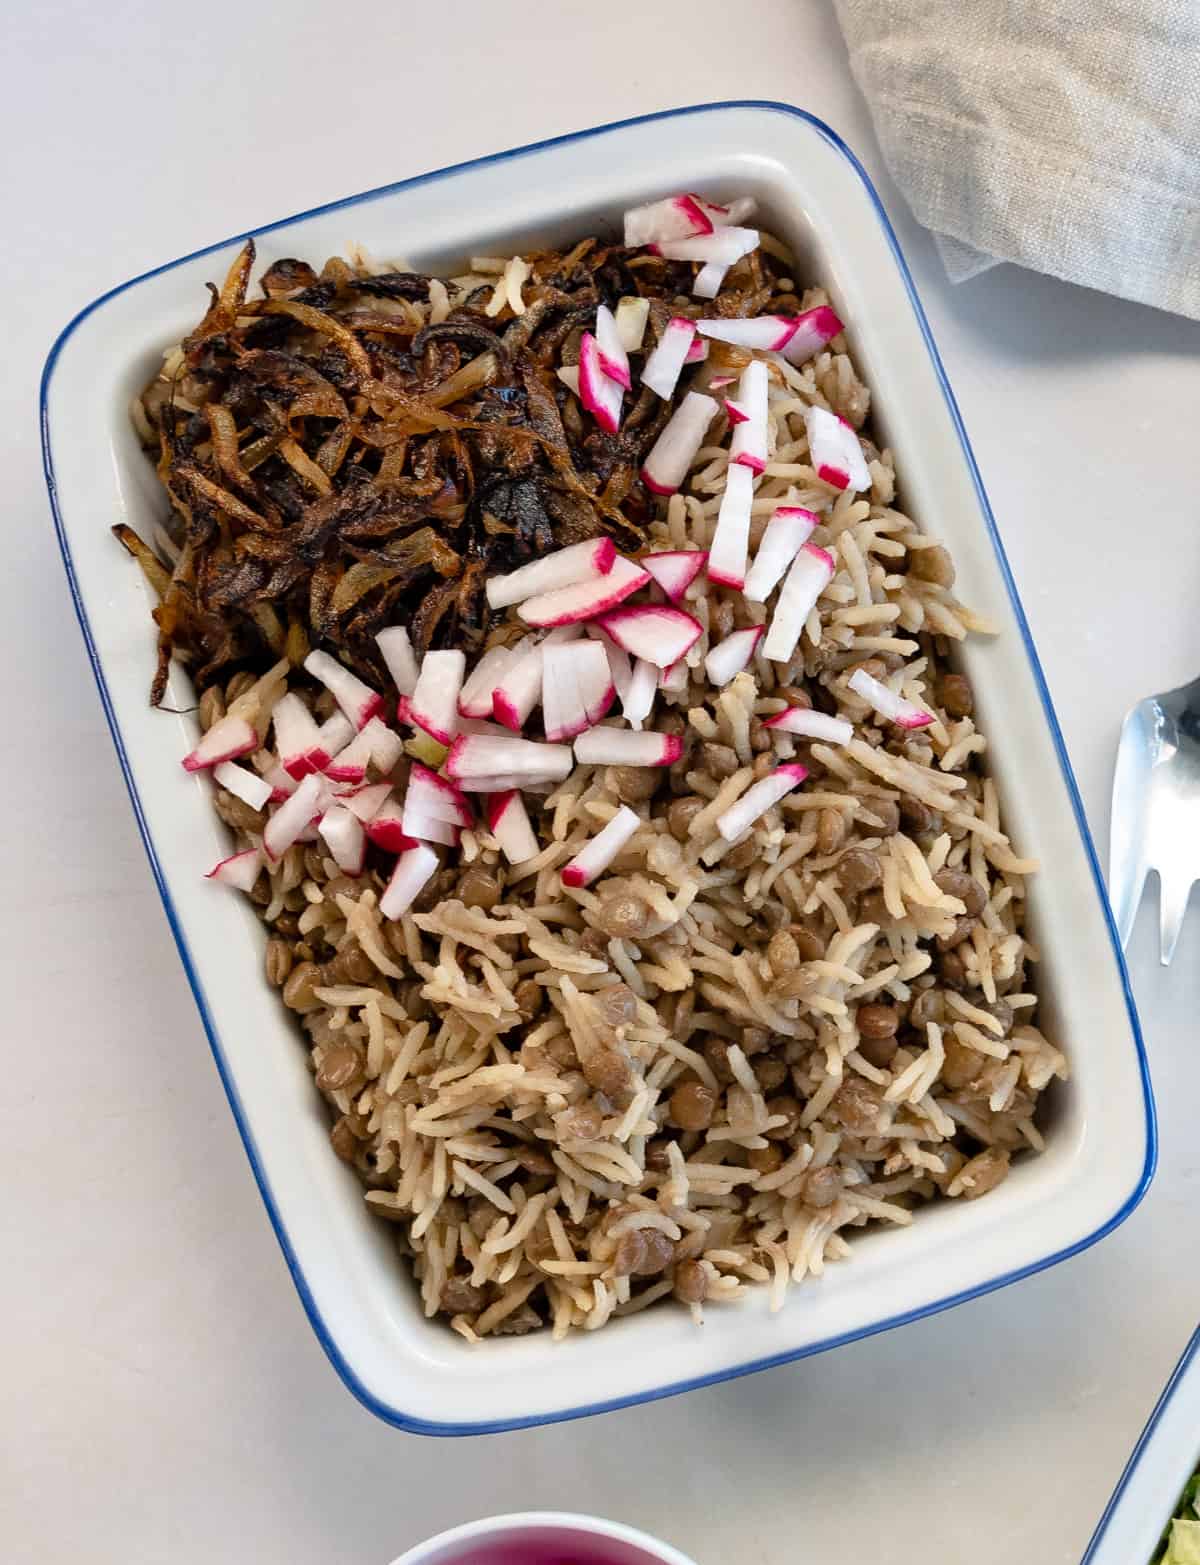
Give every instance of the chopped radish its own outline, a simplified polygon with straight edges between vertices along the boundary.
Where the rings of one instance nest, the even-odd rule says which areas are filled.
[[[590,884],[609,866],[634,835],[642,823],[637,814],[627,806],[623,805],[597,835],[590,840],[579,853],[565,865],[562,871],[562,883],[568,887],[582,887]]]
[[[692,286],[692,295],[704,299],[712,299],[718,296],[729,266],[716,261],[708,261],[698,270]]]
[[[399,694],[411,696],[415,690],[419,674],[419,664],[412,647],[408,629],[404,626],[398,625],[385,628],[377,633],[375,639],[388,671]]]
[[[416,840],[403,830],[403,813],[401,805],[393,798],[388,798],[368,822],[364,823],[367,836],[374,845],[387,852],[400,853],[416,845]]]
[[[542,687],[543,648],[531,642],[526,649],[510,661],[493,693],[493,715],[501,725],[518,733],[540,699]]]
[[[681,658],[668,668],[661,671],[659,681],[659,688],[667,693],[674,694],[686,692],[689,681],[689,669],[685,661]]]
[[[539,627],[568,625],[592,618],[621,603],[650,579],[642,566],[618,555],[606,575],[594,577],[529,598],[518,607],[518,614],[528,624]]]
[[[754,473],[761,473],[765,467],[767,459],[768,425],[768,372],[766,364],[760,360],[754,360],[744,369],[739,383],[738,406],[745,411],[745,417],[733,430],[730,452],[730,463],[748,466]]]
[[[689,319],[677,316],[670,319],[663,331],[656,346],[644,365],[641,376],[641,382],[665,401],[672,397],[695,335],[694,323]]]
[[[209,768],[257,749],[259,742],[257,732],[244,718],[227,716],[218,720],[206,733],[195,748],[181,762],[185,769],[192,772]]]
[[[437,869],[439,862],[437,853],[427,845],[418,844],[406,851],[398,858],[388,885],[380,899],[379,912],[387,920],[398,920],[408,910]]]
[[[586,633],[603,648],[608,666],[610,680],[618,699],[623,703],[632,677],[632,666],[628,654],[614,643],[600,627],[594,623],[586,626]]]
[[[632,656],[645,659],[660,668],[668,667],[684,655],[702,633],[702,626],[692,615],[673,607],[662,605],[641,606],[621,608],[600,617],[599,624],[612,639]]]
[[[313,773],[305,776],[293,794],[278,807],[267,822],[264,832],[263,845],[269,859],[277,862],[286,850],[296,841],[320,812],[326,786],[322,778]]]
[[[840,745],[848,744],[853,735],[853,727],[848,721],[816,711],[799,707],[790,707],[784,711],[763,720],[763,727],[810,739],[823,740]]]
[[[623,714],[634,730],[640,730],[652,710],[657,690],[660,671],[654,664],[640,658],[633,663],[629,689],[622,702]]]
[[[396,719],[398,723],[404,726],[413,726],[413,719],[411,713],[411,696],[401,694],[398,699],[397,704]]]
[[[607,713],[615,698],[615,692],[604,647],[594,640],[578,640],[569,642],[550,644],[544,648],[542,702],[545,736],[551,742],[567,741],[600,720]]]
[[[486,586],[486,596],[490,607],[498,609],[611,572],[617,556],[616,546],[611,538],[604,537],[583,541],[551,552],[509,573],[490,577]]]
[[[365,864],[366,836],[363,825],[356,815],[340,804],[333,804],[325,811],[318,825],[318,832],[340,870],[352,877],[362,873]]]
[[[898,695],[887,686],[873,677],[862,668],[857,668],[847,682],[849,687],[871,705],[879,715],[905,729],[917,729],[929,725],[933,720],[931,714]]]
[[[694,336],[685,358],[685,364],[689,365],[703,362],[707,359],[709,351],[708,344],[699,338]]]
[[[387,781],[365,785],[345,794],[339,795],[339,803],[347,809],[365,824],[373,819],[388,798],[391,792],[391,786]]]
[[[825,549],[807,541],[796,555],[783,584],[763,647],[763,655],[772,661],[787,662],[793,656],[805,623],[834,572],[835,560]]]
[[[270,802],[277,803],[281,802],[295,792],[298,782],[280,765],[276,763],[267,768],[264,774],[264,780],[271,785]]]
[[[641,472],[642,481],[656,494],[672,494],[680,487],[703,441],[706,432],[719,407],[714,399],[701,393],[688,392],[674,412],[645,459]]]
[[[436,842],[445,846],[458,846],[462,829],[430,812],[420,804],[406,797],[402,812],[401,830],[406,837],[419,841]]]
[[[258,877],[262,861],[262,854],[260,848],[250,848],[219,861],[204,877],[212,879],[246,893],[251,891]]]
[[[467,786],[469,778],[502,774],[565,778],[573,766],[570,746],[526,740],[521,738],[497,738],[481,735],[459,735],[452,744],[445,765],[447,775]]]
[[[225,761],[218,764],[213,773],[214,781],[220,786],[255,810],[261,810],[270,799],[273,791],[272,784],[264,778],[246,768],[231,761]]]
[[[805,409],[805,421],[812,465],[820,479],[837,489],[858,492],[869,488],[872,481],[858,437],[853,428],[833,413],[816,405]]]
[[[747,666],[765,630],[763,625],[734,631],[709,650],[705,658],[705,669],[711,683],[719,688],[725,685]]]
[[[494,691],[513,656],[513,649],[497,645],[485,652],[473,671],[465,680],[458,698],[457,707],[460,716],[465,718],[486,719],[492,716]]]
[[[575,758],[582,765],[620,765],[654,767],[670,765],[679,760],[683,752],[683,742],[681,736],[650,731],[639,732],[600,725],[589,730],[575,739]]]
[[[731,374],[721,374],[711,376],[708,385],[710,390],[720,389],[733,383],[737,377]],[[728,401],[725,406],[728,408]]]
[[[745,406],[727,397],[724,401],[724,407],[730,426],[735,427],[749,420],[750,415]]]
[[[333,657],[321,650],[313,650],[304,660],[304,669],[324,685],[334,697],[342,711],[358,730],[373,717],[383,710],[385,699]]]
[[[708,562],[708,553],[703,550],[690,549],[666,551],[643,556],[639,563],[648,571],[672,603],[678,602]]]
[[[624,244],[631,248],[644,246],[664,241],[712,233],[715,224],[697,198],[688,194],[682,194],[626,210],[624,217]]]
[[[764,603],[813,531],[818,523],[818,516],[802,507],[780,506],[775,511],[765,529],[752,565],[747,573],[744,588],[745,596],[752,601]]]
[[[318,726],[318,747],[332,757],[342,750],[354,739],[356,731],[354,723],[342,712],[338,710]]]
[[[537,774],[495,773],[470,777],[463,780],[462,785],[467,793],[493,794],[498,792],[519,791],[527,793],[551,793],[562,780],[560,776],[552,776],[547,773]]]
[[[626,353],[639,352],[642,348],[649,311],[649,300],[636,296],[625,296],[618,301],[615,318],[618,335]]]
[[[535,857],[539,850],[537,840],[530,823],[521,793],[517,789],[491,795],[487,809],[488,826],[508,862],[518,864]]]
[[[800,365],[813,356],[844,329],[843,323],[829,306],[821,306],[805,312],[795,317],[794,330],[788,342],[781,350],[785,359],[795,365]]]
[[[419,762],[414,762],[410,770],[405,805],[410,801],[424,812],[458,826],[469,826],[474,822],[471,810],[460,789],[455,782],[439,775]]]
[[[760,237],[757,230],[735,226],[725,226],[715,229],[711,234],[656,243],[651,247],[660,255],[668,260],[714,263],[727,267],[759,247]]]
[[[574,396],[579,397],[580,391],[579,369],[578,364],[559,366],[556,371],[557,378],[561,381]]]
[[[330,763],[331,757],[320,747],[319,728],[309,709],[296,692],[288,691],[276,702],[272,716],[275,739],[275,748],[281,764],[287,773],[298,780]]]
[[[584,408],[591,413],[606,432],[614,434],[619,430],[623,395],[621,384],[605,373],[598,343],[594,335],[586,331],[581,335],[579,366],[579,396]]]
[[[427,651],[422,663],[417,685],[410,700],[411,720],[440,743],[449,745],[457,730],[457,703],[465,672],[465,655],[458,650]]]
[[[695,197],[696,203],[706,217],[711,219],[715,227],[740,224],[757,209],[754,197],[740,197],[726,205],[711,202],[699,197]]]
[[[627,351],[622,343],[612,311],[602,303],[597,309],[595,335],[599,356],[600,367],[604,375],[626,391],[633,388]]]
[[[727,469],[725,486],[709,553],[707,572],[709,580],[734,589],[743,589],[746,574],[751,514],[754,495],[754,474],[748,465],[732,464]]]
[[[778,315],[761,315],[747,318],[732,318],[700,319],[695,323],[698,333],[705,337],[725,342],[753,350],[772,351],[784,351],[796,332],[798,321],[803,318]]]
[[[348,745],[338,751],[323,768],[325,775],[333,781],[355,783],[363,781],[368,764],[372,763],[382,772],[389,772],[399,761],[403,753],[403,740],[378,718],[373,718]]]
[[[796,763],[785,763],[776,767],[770,774],[751,786],[736,802],[716,820],[718,832],[727,841],[732,842],[742,835],[751,825],[804,780],[808,775],[806,767]]]

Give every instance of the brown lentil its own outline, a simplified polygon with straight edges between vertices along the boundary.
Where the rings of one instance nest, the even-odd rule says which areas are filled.
[[[501,899],[501,886],[496,873],[478,864],[472,864],[458,876],[456,894],[466,907],[491,911]]]
[[[656,767],[617,766],[610,769],[609,775],[618,798],[625,804],[634,804],[649,801],[657,791],[662,781],[661,769]]]
[[[265,971],[268,982],[276,988],[284,984],[291,970],[293,961],[291,946],[283,939],[274,937],[267,941],[265,956]]]
[[[321,983],[320,970],[313,961],[303,961],[292,970],[283,986],[282,999],[289,1008],[302,1013],[317,1009],[321,1004],[314,991]]]
[[[717,1094],[708,1086],[697,1080],[689,1080],[676,1087],[671,1095],[668,1106],[669,1122],[683,1131],[699,1131],[707,1129],[712,1123],[717,1101]]]
[[[856,847],[848,850],[839,861],[837,868],[841,888],[848,894],[858,894],[878,887],[882,881],[882,871],[878,856],[870,850]]]
[[[940,686],[940,699],[942,707],[950,718],[959,719],[972,716],[974,709],[973,693],[969,682],[963,675],[950,673],[943,676]]]
[[[691,822],[708,802],[693,793],[674,800],[667,810],[667,824],[672,835],[678,841],[683,842],[688,839]]]
[[[707,1269],[701,1261],[688,1260],[678,1264],[675,1269],[674,1278],[674,1295],[679,1301],[690,1304],[703,1302],[707,1294],[708,1282]]]
[[[331,1092],[342,1090],[351,1090],[363,1080],[364,1058],[361,1050],[352,1045],[341,1045],[325,1052],[316,1073],[316,1083],[322,1091]]]

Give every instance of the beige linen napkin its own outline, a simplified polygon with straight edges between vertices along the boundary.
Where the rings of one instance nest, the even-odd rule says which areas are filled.
[[[834,0],[856,79],[867,100],[887,165],[920,222],[934,232],[950,278],[959,282],[1005,259],[1111,293],[1200,319],[1200,0]]]

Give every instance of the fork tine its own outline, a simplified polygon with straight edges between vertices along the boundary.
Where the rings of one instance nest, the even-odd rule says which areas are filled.
[[[1109,884],[1113,912],[1122,949],[1127,947],[1142,897],[1149,868],[1140,834],[1133,836],[1127,834],[1119,838],[1114,831],[1110,847]]]
[[[1159,868],[1158,873],[1160,885],[1160,961],[1164,967],[1171,963],[1186,913],[1193,881],[1182,875]]]

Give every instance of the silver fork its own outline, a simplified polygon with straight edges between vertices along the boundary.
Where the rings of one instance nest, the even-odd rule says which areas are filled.
[[[1149,871],[1158,873],[1160,897],[1160,958],[1164,967],[1172,961],[1194,880],[1200,877],[1200,683],[1199,679],[1171,691],[1146,698],[1129,710],[1121,731],[1113,786],[1109,870],[1110,897],[1122,946],[1127,944]]]

